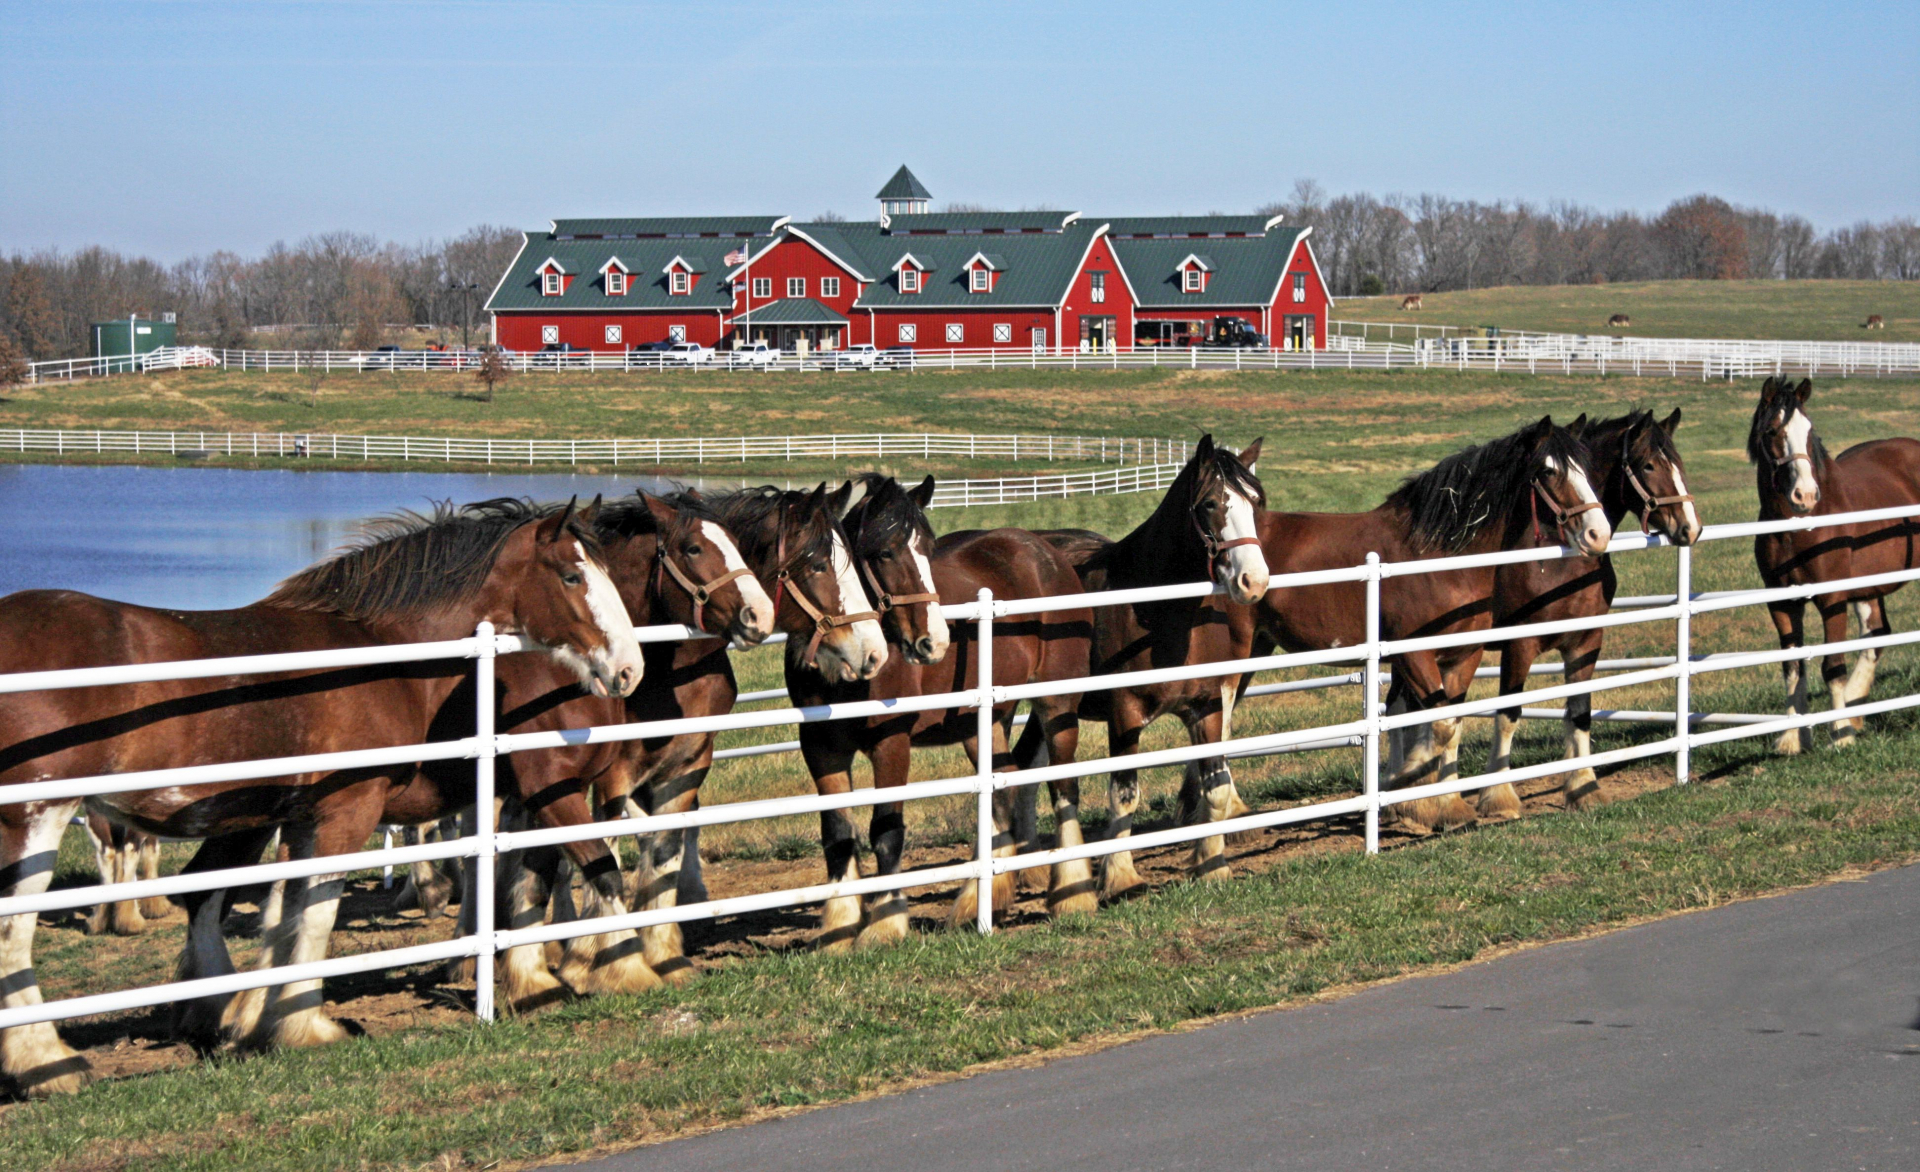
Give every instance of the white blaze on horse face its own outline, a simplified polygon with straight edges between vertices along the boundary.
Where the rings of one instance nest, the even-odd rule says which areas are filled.
[[[1698,517],[1693,500],[1689,499],[1681,503],[1684,522],[1684,536],[1687,544],[1691,544],[1698,539],[1703,527]],[[1681,472],[1677,465],[1671,465],[1670,470],[1675,495],[1685,497],[1689,495]]]
[[[926,658],[928,663],[936,663],[943,659],[950,645],[950,631],[939,604],[935,602],[927,606],[927,639],[930,644]],[[938,595],[928,553],[923,549],[927,539],[917,533],[912,539],[909,546],[913,562],[919,577],[919,583],[915,592]]]
[[[1819,504],[1820,490],[1812,470],[1810,446],[1812,427],[1810,420],[1796,408],[1786,420],[1785,431],[1789,459],[1795,472],[1794,486],[1790,496],[1790,503],[1795,512],[1803,515],[1811,512]]]
[[[734,579],[732,583],[740,592],[742,602],[736,625],[736,635],[742,643],[758,644],[770,635],[773,622],[773,605],[760,582],[750,571]],[[701,528],[706,537],[721,552],[726,572],[748,569],[735,543],[719,525],[709,521],[701,521]]]
[[[883,632],[877,619],[864,619],[846,626],[837,627],[821,641],[817,654],[818,670],[832,682],[853,682],[872,678],[885,663],[888,652]],[[866,609],[866,595],[841,534],[836,530],[832,536],[831,560],[840,602],[840,614]]]
[[[587,681],[592,691],[599,696],[629,695],[640,681],[644,667],[644,660],[632,624],[631,617],[614,583],[604,569],[583,552],[577,563],[585,584],[586,602],[590,615],[603,637],[604,645],[586,657]]]
[[[1562,534],[1563,539],[1571,536],[1573,544],[1585,554],[1596,555],[1605,551],[1613,532],[1602,508],[1592,508],[1569,520],[1569,525],[1576,528],[1574,532]],[[1584,471],[1578,467],[1565,469],[1563,477],[1582,506],[1598,504],[1598,499]],[[1557,472],[1563,471],[1557,458],[1550,457],[1544,462],[1550,470]]]
[[[1215,567],[1232,600],[1239,605],[1250,605],[1264,596],[1268,588],[1269,572],[1262,547],[1258,543],[1258,531],[1254,508],[1250,499],[1237,490],[1229,489],[1227,493],[1226,519],[1221,534],[1223,540],[1230,541],[1253,538],[1255,543],[1235,547],[1226,551],[1223,567]]]

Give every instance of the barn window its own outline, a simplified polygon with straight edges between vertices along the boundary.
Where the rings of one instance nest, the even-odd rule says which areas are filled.
[[[559,296],[562,291],[562,277],[560,273],[549,269],[543,276],[543,294],[549,296]]]
[[[541,330],[541,340],[543,345],[554,345],[559,343],[559,331],[557,325],[542,325]]]
[[[668,339],[673,342],[678,343],[685,342],[686,338],[687,326],[683,325],[670,325],[668,328]]]
[[[1010,323],[995,323],[993,327],[993,342],[998,343],[1011,343],[1013,339],[1013,328]]]
[[[982,293],[989,292],[991,288],[991,275],[989,270],[983,267],[977,267],[971,271],[971,291],[975,293]]]
[[[604,327],[604,340],[606,344],[620,345],[623,340],[623,326],[616,324],[609,324]]]
[[[806,279],[802,277],[789,277],[786,282],[786,297],[791,298],[804,298],[806,294]]]
[[[625,273],[616,269],[609,269],[606,274],[606,292],[610,295],[624,295],[626,291],[626,282],[627,278]]]
[[[945,330],[945,341],[950,344],[959,344],[964,342],[964,323],[946,323]]]
[[[1096,304],[1104,303],[1106,299],[1106,273],[1102,271],[1094,271],[1089,274],[1090,278],[1090,300]]]
[[[1198,268],[1187,268],[1183,274],[1183,288],[1185,292],[1194,293],[1202,291],[1203,274]]]
[[[1293,277],[1293,284],[1292,301],[1297,302],[1304,302],[1306,298],[1306,274],[1297,272]]]
[[[821,281],[820,293],[823,298],[837,298],[840,294],[840,279],[836,277],[823,277]]]
[[[685,295],[689,290],[689,274],[681,270],[676,270],[671,273],[670,282],[670,293],[677,295]]]
[[[899,284],[901,293],[918,293],[920,286],[920,272],[910,267],[903,267],[899,273]]]
[[[772,298],[772,278],[754,278],[751,283],[752,287],[751,292],[753,297],[762,298]]]
[[[899,342],[909,344],[917,341],[917,326],[913,324],[899,324],[897,337]]]

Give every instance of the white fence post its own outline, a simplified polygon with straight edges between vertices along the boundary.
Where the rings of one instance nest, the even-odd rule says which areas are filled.
[[[1676,723],[1678,743],[1675,753],[1676,783],[1683,785],[1690,781],[1690,684],[1691,670],[1690,623],[1692,603],[1691,596],[1691,546],[1682,545],[1678,549],[1676,573],[1676,590],[1679,615],[1676,621],[1676,656],[1678,672],[1676,679]]]
[[[1365,724],[1363,755],[1364,790],[1368,803],[1365,815],[1365,849],[1367,854],[1377,854],[1379,849],[1380,799],[1379,781],[1381,704],[1379,700],[1381,563],[1377,552],[1368,552],[1366,559],[1367,566],[1365,615],[1367,651],[1363,672],[1362,700]]]
[[[471,859],[476,869],[474,922],[476,942],[476,1014],[482,1021],[494,1021],[495,919],[496,832],[494,803],[497,744],[495,737],[495,658],[497,649],[492,623],[483,621],[476,627],[477,659],[475,668],[476,700],[475,826],[479,852]]]
[[[993,801],[994,715],[992,695],[993,665],[993,597],[991,589],[982,587],[977,596],[979,611],[976,646],[977,696],[977,834],[978,898],[977,927],[981,934],[991,934],[993,927],[993,858],[994,838]]]

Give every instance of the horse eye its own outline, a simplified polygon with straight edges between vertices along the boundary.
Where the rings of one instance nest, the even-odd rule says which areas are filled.
[[[1649,474],[1654,473],[1655,467],[1653,463],[1649,461],[1643,465],[1643,472]]]
[[[894,556],[891,550],[882,549],[874,554],[874,560],[879,561],[892,561]]]
[[[564,584],[571,587],[581,585],[584,579],[579,573],[571,571],[563,571],[561,574],[561,579]]]
[[[830,564],[824,560],[818,560],[812,564],[812,573],[825,575],[830,572]]]
[[[686,556],[693,557],[699,556],[702,552],[702,548],[696,543],[689,543],[685,548],[685,552]]]

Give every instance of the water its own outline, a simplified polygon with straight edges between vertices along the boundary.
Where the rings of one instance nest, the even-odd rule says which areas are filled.
[[[603,492],[608,498],[661,484],[645,478],[564,474],[312,472],[122,466],[19,465],[0,466],[0,596],[26,588],[69,588],[120,601],[182,609],[238,607],[267,595],[279,580],[325,556],[351,536],[358,520],[403,508],[423,510],[439,499],[464,502],[508,495],[551,501]]]

